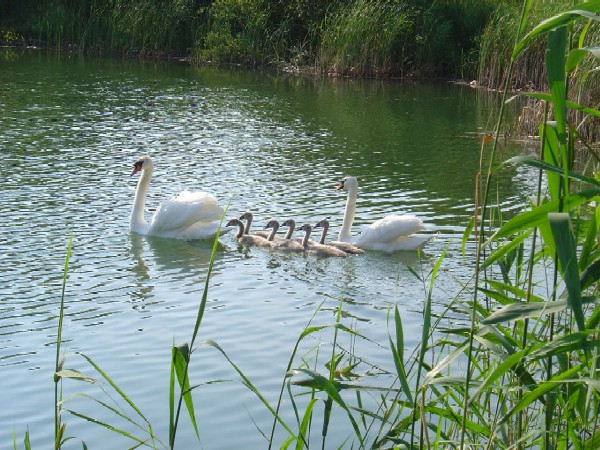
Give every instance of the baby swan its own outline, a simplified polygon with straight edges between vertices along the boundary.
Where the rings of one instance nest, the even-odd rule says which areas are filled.
[[[292,235],[294,230],[295,230],[296,225],[295,224],[295,220],[291,219],[288,219],[282,223],[281,226],[282,226],[288,227],[288,230],[284,238],[285,239],[287,240],[292,239]]]
[[[267,247],[271,247],[271,242],[265,238],[260,236],[244,234],[244,224],[241,220],[237,219],[231,219],[226,226],[229,227],[237,226],[239,230],[236,236],[238,242],[256,246]]]
[[[307,223],[306,223],[297,229],[304,231],[305,235],[303,239],[302,244],[306,252],[322,256],[326,256],[347,257],[347,253],[334,247],[313,242],[309,242],[309,238],[312,230],[312,227]]]
[[[287,237],[289,235],[293,232],[293,226],[289,229],[285,239],[278,238],[275,241],[277,231],[280,226],[278,220],[272,220],[267,223],[266,228],[272,229],[267,239],[267,240],[271,242],[272,247],[275,249],[291,251],[304,251],[304,247],[298,242],[294,241]]]
[[[329,241],[326,245],[332,246],[345,252],[349,254],[364,254],[364,250],[361,249],[347,242],[335,241]],[[322,232],[321,237],[319,241],[320,244],[325,244],[325,238],[327,234],[329,226],[329,221],[326,219],[324,219],[315,224],[314,228],[322,228]]]
[[[244,235],[249,235],[250,233],[250,229],[253,219],[253,213],[249,212],[246,212],[240,216],[239,220],[245,220],[246,222],[244,230]],[[258,231],[251,234],[259,236],[266,238],[270,235],[268,231]]]
[[[303,237],[292,238],[293,231],[296,230],[296,225],[295,220],[291,219],[288,219],[282,223],[281,226],[287,226],[288,230],[284,238],[285,240],[290,239],[298,243],[302,244],[302,243],[304,239]],[[311,244],[316,244],[316,242],[312,240],[309,240],[308,243]]]

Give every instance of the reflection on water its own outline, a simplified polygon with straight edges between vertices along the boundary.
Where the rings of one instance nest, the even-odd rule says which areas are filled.
[[[308,323],[331,324],[342,301],[344,321],[378,344],[364,351],[373,364],[387,366],[387,309],[397,303],[402,312],[408,349],[417,343],[427,276],[443,250],[448,250],[433,297],[436,307],[442,310],[470,272],[471,259],[460,254],[461,233],[473,212],[475,174],[479,167],[480,140],[497,100],[480,101],[481,93],[453,85],[404,85],[394,82],[308,79],[245,71],[187,67],[183,65],[72,58],[37,52],[5,60],[0,75],[0,103],[2,226],[0,237],[0,353],[5,401],[16,406],[0,413],[2,423],[14,423],[17,436],[29,426],[34,448],[44,448],[52,435],[51,414],[40,414],[39,404],[51,405],[53,351],[67,242],[72,232],[73,246],[67,282],[64,333],[66,350],[87,352],[152,415],[159,433],[167,421],[165,390],[171,343],[189,340],[204,290],[213,242],[165,240],[130,233],[128,227],[136,180],[129,176],[133,162],[142,154],[151,153],[156,166],[147,201],[148,215],[166,198],[184,189],[212,191],[233,218],[251,209],[258,230],[273,218],[312,222],[328,217],[333,237],[340,229],[346,196],[334,190],[341,176],[352,173],[360,182],[355,231],[389,213],[410,212],[424,218],[427,233],[437,234],[422,253],[383,254],[371,251],[362,256],[329,259],[240,246],[230,234],[220,238],[200,334],[217,341],[270,398],[277,393],[281,375],[300,332]],[[262,448],[262,442],[252,423],[270,423],[270,414],[241,386],[224,383],[202,388],[199,412],[203,442],[210,449],[224,436],[232,437],[227,447]],[[504,214],[519,209],[531,186],[521,170],[507,170],[497,175],[498,196]],[[208,351],[194,374],[198,382],[233,378],[230,366]],[[106,438],[102,430],[69,417],[69,429],[93,447]],[[195,446],[193,433],[181,432],[180,446]],[[35,402],[19,401],[24,383]],[[0,442],[10,442],[10,428],[0,431]],[[331,434],[344,433],[345,425],[332,423]],[[515,150],[502,148],[506,159]]]

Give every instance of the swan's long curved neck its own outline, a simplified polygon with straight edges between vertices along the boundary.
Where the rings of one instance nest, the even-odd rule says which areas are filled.
[[[249,234],[251,225],[253,220],[253,215],[251,214],[246,213],[244,216],[244,217],[246,220],[244,231],[243,233],[245,234]]]
[[[276,234],[279,228],[279,225],[277,224],[273,224],[271,231],[268,236],[267,239],[269,241],[273,241]]]
[[[322,227],[322,233],[319,242],[321,244],[325,244],[325,241],[329,226],[328,224],[323,224]]]
[[[311,234],[311,230],[310,229],[306,229],[305,231],[305,235],[302,241],[302,246],[306,248],[308,245],[308,241]]]
[[[355,215],[356,208],[357,194],[357,189],[351,188],[348,192],[347,200],[345,210],[342,226],[339,233],[338,240],[340,241],[347,242],[351,241],[351,230]]]
[[[137,185],[130,221],[131,231],[140,231],[148,225],[144,218],[144,212],[145,202],[151,178],[152,178],[152,169],[150,168],[142,171],[142,173]]]
[[[240,239],[241,238],[244,236],[245,232],[244,223],[238,220],[234,224],[238,226],[238,232],[236,236],[236,238]]]
[[[284,239],[288,240],[291,239],[293,232],[295,228],[295,222],[291,220],[288,220],[287,222],[288,230],[284,238]]]

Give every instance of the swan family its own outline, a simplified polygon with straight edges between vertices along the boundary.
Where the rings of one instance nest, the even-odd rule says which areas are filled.
[[[131,176],[141,172],[136,188],[130,220],[130,231],[141,234],[180,239],[210,239],[223,234],[237,227],[236,240],[242,244],[293,252],[301,252],[323,256],[345,257],[354,254],[362,254],[366,250],[375,250],[389,252],[415,250],[423,247],[433,235],[418,233],[424,230],[424,224],[417,216],[405,214],[397,214],[389,215],[372,223],[356,236],[351,232],[356,212],[356,205],[358,194],[358,180],[354,177],[348,176],[342,179],[336,189],[348,192],[341,229],[337,240],[325,242],[330,223],[326,218],[316,223],[314,227],[306,222],[297,228],[294,219],[287,219],[281,224],[276,220],[270,220],[263,230],[251,232],[253,217],[252,212],[246,212],[239,217],[229,220],[224,228],[220,228],[223,211],[214,195],[206,192],[194,192],[185,190],[159,204],[149,223],[145,218],[144,209],[154,166],[152,159],[146,155],[139,158],[135,163]],[[312,231],[319,228],[323,231],[318,242],[310,239]],[[289,228],[284,237],[276,236],[280,226]],[[304,237],[292,238],[293,231],[304,231]]]

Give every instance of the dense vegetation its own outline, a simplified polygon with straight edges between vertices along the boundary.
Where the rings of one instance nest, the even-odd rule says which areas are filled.
[[[374,0],[78,0],[4,0],[0,5],[0,38],[13,43],[28,43],[72,48],[85,53],[152,55],[188,55],[201,60],[313,70],[323,73],[358,76],[407,76],[474,77],[476,73],[478,39],[494,11],[513,4],[515,0]]]

